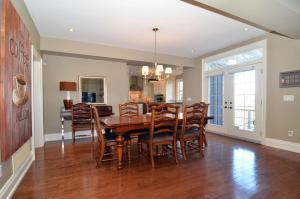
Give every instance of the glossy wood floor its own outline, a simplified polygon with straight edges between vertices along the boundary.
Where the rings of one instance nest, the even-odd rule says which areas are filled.
[[[156,168],[152,169],[150,163],[143,157],[134,156],[133,161],[129,164],[125,161],[125,168],[121,170],[116,170],[116,162],[106,162],[100,169],[95,169],[95,162],[92,158],[92,150],[90,140],[79,141],[74,145],[67,141],[62,149],[61,142],[47,143],[44,149],[36,151],[36,159],[15,193],[14,198],[101,198],[105,199],[112,198],[174,198],[223,198],[227,199],[234,198],[282,198],[287,199],[300,198],[300,155],[263,146],[211,134],[208,134],[208,146],[202,159],[198,153],[189,154],[187,162],[182,160],[176,165],[171,157],[156,159]]]

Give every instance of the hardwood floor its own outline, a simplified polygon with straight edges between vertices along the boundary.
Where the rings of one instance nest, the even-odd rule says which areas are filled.
[[[123,170],[117,170],[115,161],[104,163],[100,169],[95,169],[95,162],[92,158],[92,150],[90,140],[77,141],[73,146],[70,141],[65,143],[63,151],[61,142],[47,143],[44,149],[37,150],[36,159],[21,183],[13,198],[121,198],[204,198],[273,198],[282,198],[287,199],[300,198],[300,155],[298,154],[275,149],[212,134],[208,134],[208,147],[205,151],[205,157],[201,158],[199,153],[188,154],[185,162],[181,158],[178,165],[175,164],[173,158],[163,157],[155,160],[156,168],[152,169],[150,163],[142,156],[134,156],[131,163],[125,162]],[[132,154],[138,154],[134,150]]]

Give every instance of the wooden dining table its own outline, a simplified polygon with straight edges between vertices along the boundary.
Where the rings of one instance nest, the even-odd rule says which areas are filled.
[[[117,148],[117,158],[118,162],[117,165],[119,169],[121,169],[123,165],[123,155],[124,139],[124,135],[126,134],[130,134],[130,131],[137,130],[141,129],[142,130],[146,129],[150,127],[151,119],[151,114],[147,113],[142,115],[131,117],[126,117],[114,116],[104,117],[100,118],[100,123],[107,129],[112,129],[117,136],[116,138]],[[182,124],[183,118],[183,113],[179,113],[178,116],[178,125]],[[213,119],[215,117],[213,116],[209,116],[205,118],[205,123],[204,125],[205,127],[209,119]],[[204,140],[205,144],[207,144],[206,140]]]

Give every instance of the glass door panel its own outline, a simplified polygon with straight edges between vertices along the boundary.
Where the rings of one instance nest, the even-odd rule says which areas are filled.
[[[255,70],[248,70],[250,71],[246,71],[234,73],[233,78],[233,108],[233,126],[241,130],[251,131],[255,131],[256,127],[255,123],[256,95],[255,89],[256,85],[255,76]]]
[[[223,105],[224,85],[224,80],[223,75],[214,75],[216,76],[212,76],[208,77],[208,100],[210,105],[209,106],[209,115],[213,115],[214,117],[214,119],[213,120],[209,120],[209,124],[216,125],[223,125],[224,123]]]

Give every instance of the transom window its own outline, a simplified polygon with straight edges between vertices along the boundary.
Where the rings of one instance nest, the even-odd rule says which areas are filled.
[[[205,72],[208,72],[222,69],[227,67],[244,64],[250,63],[261,60],[263,57],[263,50],[262,48],[258,48],[258,49],[251,50],[249,51],[234,55],[226,57],[209,62],[205,63]]]

